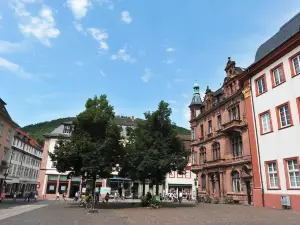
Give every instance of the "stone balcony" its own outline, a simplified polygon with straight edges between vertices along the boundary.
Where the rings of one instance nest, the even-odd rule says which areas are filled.
[[[235,131],[235,130],[245,126],[245,124],[241,122],[243,121],[239,119],[235,119],[233,120],[232,120],[226,123],[222,124],[222,126],[221,131],[224,132],[228,132]]]

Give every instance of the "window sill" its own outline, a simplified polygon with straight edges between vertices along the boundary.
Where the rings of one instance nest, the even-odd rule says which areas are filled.
[[[267,190],[281,190],[281,188],[277,187],[279,188],[267,188]]]
[[[287,188],[287,190],[300,190],[300,187],[293,187],[291,188]]]
[[[262,95],[267,92],[267,90],[261,93],[257,93],[256,96],[257,97]]]
[[[296,76],[300,75],[300,73],[298,73],[293,75],[292,74],[292,78],[296,77]]]
[[[272,86],[273,89],[285,83],[286,81],[285,79],[284,81],[277,85]]]
[[[292,127],[293,125],[294,124],[290,124],[290,125],[278,128],[280,129],[278,130],[280,130]]]
[[[271,130],[271,131],[263,133],[261,133],[261,135],[265,135],[273,132],[273,130]]]

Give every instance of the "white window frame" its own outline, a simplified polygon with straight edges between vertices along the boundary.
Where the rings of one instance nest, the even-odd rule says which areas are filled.
[[[274,81],[274,85],[277,86],[282,83],[284,82],[283,68],[281,64],[280,66],[276,68],[273,71],[272,69],[272,73]]]
[[[282,127],[290,126],[291,124],[291,117],[289,109],[289,105],[287,104],[285,104],[283,105],[279,107],[278,106],[278,110],[280,121],[281,128]],[[283,126],[283,122],[286,123]],[[282,113],[281,110],[281,109],[283,109]],[[284,121],[282,120],[283,119],[284,119]],[[283,118],[282,117],[283,115]]]
[[[266,87],[265,80],[264,76],[260,78],[256,81],[257,83],[258,93],[261,94],[262,94],[266,91]]]
[[[208,130],[209,134],[212,134],[212,120],[209,120],[208,123]]]
[[[276,162],[269,162],[271,163],[267,163],[268,174],[269,178],[269,184],[270,188],[277,188],[279,187],[278,183],[278,179],[277,166]]]
[[[271,130],[271,119],[270,114],[271,113],[267,112],[261,115],[261,122],[263,134],[266,133],[270,132]]]
[[[191,139],[194,140],[195,140],[195,128],[191,128]]]
[[[239,175],[238,178],[234,178],[232,175],[232,191],[236,193],[242,192],[241,191],[241,187],[242,189],[241,184],[241,179]],[[238,188],[239,186],[239,190]]]
[[[292,58],[293,68],[294,66],[295,75],[299,74],[300,72],[300,54]],[[296,68],[295,61],[293,60],[296,60],[298,64],[298,68]]]
[[[287,160],[287,168],[289,179],[290,188],[300,188],[300,181],[299,166],[297,160],[298,159],[290,159],[292,160]],[[289,162],[291,162],[291,165],[289,165]],[[291,175],[292,173],[292,177]]]

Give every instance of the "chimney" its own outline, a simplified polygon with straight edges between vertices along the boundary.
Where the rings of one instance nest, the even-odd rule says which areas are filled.
[[[132,116],[131,120],[134,121],[134,116]]]

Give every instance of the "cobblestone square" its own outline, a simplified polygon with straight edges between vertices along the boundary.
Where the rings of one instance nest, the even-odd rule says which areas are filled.
[[[48,225],[52,224],[59,225],[77,225],[81,224],[90,225],[121,225],[142,224],[146,225],[150,224],[167,225],[171,224],[190,225],[242,225],[263,225],[265,224],[280,225],[284,224],[289,225],[299,225],[300,216],[299,212],[274,209],[270,209],[247,206],[228,205],[218,204],[199,204],[195,206],[191,206],[184,205],[181,207],[155,209],[141,208],[125,208],[126,206],[115,209],[99,209],[99,214],[88,214],[86,210],[78,207],[78,205],[71,203],[66,204],[62,202],[48,201],[44,201],[39,204],[48,204],[44,207],[36,208],[34,203],[27,207],[34,207],[32,211],[28,211],[21,214],[0,220],[0,225]],[[0,214],[5,211],[1,208]]]

